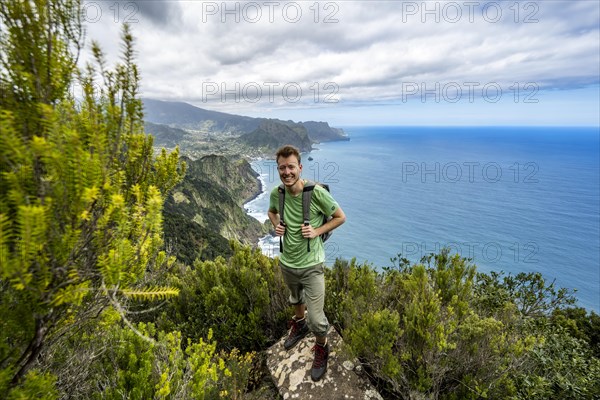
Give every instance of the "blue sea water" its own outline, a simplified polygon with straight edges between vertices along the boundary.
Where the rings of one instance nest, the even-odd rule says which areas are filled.
[[[328,183],[334,196],[347,215],[347,222],[337,230],[326,244],[327,262],[331,265],[336,257],[352,258],[381,267],[392,265],[390,259],[400,254],[415,262],[423,256],[447,246],[453,252],[472,259],[481,271],[503,271],[507,273],[538,271],[559,287],[576,289],[579,305],[598,312],[600,308],[600,136],[599,128],[555,127],[345,127],[351,141],[319,144],[319,149],[302,155],[303,177]],[[280,183],[273,160],[256,160],[252,166],[260,174],[265,188],[270,189]],[[265,193],[246,206],[248,212],[261,221],[267,219],[268,197]],[[266,237],[259,242],[265,253],[276,256],[278,249],[278,238]]]

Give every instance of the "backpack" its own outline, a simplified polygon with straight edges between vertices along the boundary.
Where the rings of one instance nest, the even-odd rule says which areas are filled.
[[[302,195],[303,217],[304,225],[308,225],[310,222],[310,206],[315,185],[319,185],[329,192],[330,192],[329,185],[322,183],[309,180],[305,182]],[[279,196],[279,205],[280,223],[284,224],[284,212],[285,194],[286,192],[285,187],[282,183],[278,188]],[[329,231],[321,235],[320,236],[324,243],[331,236],[333,231]],[[333,218],[332,217],[328,217],[323,214],[323,224],[324,224]],[[283,253],[283,241],[281,236],[280,239],[280,252]],[[310,252],[310,239],[307,239],[307,252]]]

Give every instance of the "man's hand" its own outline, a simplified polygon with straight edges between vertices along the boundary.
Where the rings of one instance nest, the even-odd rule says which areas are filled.
[[[275,230],[276,236],[283,236],[285,233],[286,226],[280,223],[276,225]]]
[[[318,235],[315,229],[309,224],[307,225],[303,225],[302,228],[302,235],[304,238],[311,239],[317,237]]]

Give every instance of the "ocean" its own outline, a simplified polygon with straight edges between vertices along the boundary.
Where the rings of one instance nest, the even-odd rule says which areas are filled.
[[[540,271],[548,281],[555,281],[556,286],[577,290],[578,305],[598,312],[600,307],[600,133],[597,127],[345,127],[351,141],[318,144],[318,149],[302,155],[303,177],[328,183],[334,196],[347,215],[347,222],[337,229],[326,244],[327,264],[331,265],[337,257],[366,262],[378,268],[392,265],[391,259],[399,254],[415,263],[423,256],[447,246],[454,253],[471,258],[481,272],[500,271],[511,273]],[[262,222],[267,219],[268,191],[280,183],[274,160],[254,160],[252,166],[260,174],[265,192],[246,205],[247,212]],[[278,255],[279,238],[265,237],[259,243],[265,254]]]

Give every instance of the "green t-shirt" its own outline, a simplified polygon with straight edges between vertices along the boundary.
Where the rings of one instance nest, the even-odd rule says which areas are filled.
[[[306,268],[324,262],[325,258],[325,254],[323,242],[321,238],[317,237],[310,240],[310,252],[307,251],[307,239],[302,236],[301,230],[303,223],[302,196],[302,192],[296,196],[292,196],[286,187],[284,216],[284,220],[286,224],[286,231],[283,241],[283,247],[284,251],[280,256],[280,261],[286,266],[292,268]],[[312,227],[317,228],[323,224],[323,215],[330,216],[336,211],[339,206],[328,191],[320,186],[316,185],[314,189],[311,201],[310,214],[310,223]],[[278,186],[271,190],[269,210],[279,212],[279,199]]]

